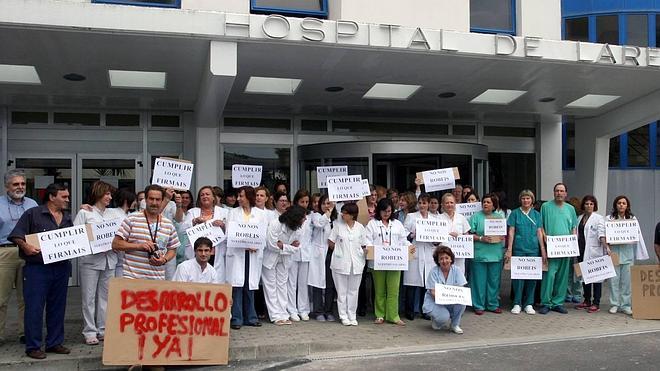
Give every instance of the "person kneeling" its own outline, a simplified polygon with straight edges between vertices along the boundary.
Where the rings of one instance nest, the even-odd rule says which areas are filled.
[[[216,271],[212,265],[208,263],[211,256],[213,245],[211,240],[205,237],[199,237],[194,243],[194,251],[195,257],[184,262],[177,266],[177,268],[172,281],[183,282],[206,283],[217,283],[217,275]]]
[[[435,285],[438,284],[457,286],[465,286],[467,282],[461,269],[454,265],[455,258],[453,253],[450,248],[441,245],[436,248],[433,254],[433,259],[436,265],[429,273],[426,283],[426,292],[423,307],[423,312],[431,317],[431,325],[434,330],[444,329],[448,329],[457,334],[462,334],[463,330],[459,327],[461,318],[465,310],[465,305],[453,304],[455,305],[443,305],[435,303]]]

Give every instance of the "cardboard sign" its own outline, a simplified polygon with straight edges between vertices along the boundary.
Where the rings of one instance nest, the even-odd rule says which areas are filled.
[[[438,169],[421,172],[424,182],[426,192],[431,192],[444,190],[449,189],[453,189],[455,186],[455,179],[454,175],[453,168],[446,168],[442,169]]]
[[[168,188],[172,188],[178,190],[188,190],[190,189],[194,165],[188,161],[178,159],[162,158],[157,158],[155,162],[152,179],[151,183]]]
[[[562,236],[548,236],[546,241],[547,245],[547,258],[556,258],[567,257],[580,256],[579,251],[578,240],[577,235],[566,235]]]
[[[264,224],[241,223],[234,221],[229,221],[227,229],[227,248],[250,249],[262,249],[265,247],[266,233],[266,228]]]
[[[449,238],[450,227],[447,221],[431,218],[425,219],[419,218],[416,219],[415,236],[415,240],[418,242],[447,242]]]
[[[614,221],[607,221],[605,225],[606,229],[606,242],[609,244],[624,244],[635,243],[639,241],[639,225],[637,220],[616,220]]]
[[[473,203],[460,203],[455,205],[456,209],[456,212],[463,215],[464,217],[468,219],[473,215],[478,212],[482,210],[482,204],[479,202],[475,202]]]
[[[91,254],[92,252],[89,240],[93,239],[89,225],[78,225],[69,227],[25,236],[27,243],[40,247],[44,264],[48,264]]]
[[[660,265],[633,265],[631,269],[632,301],[634,319],[660,319]]]
[[[366,248],[366,260],[374,260],[375,254],[374,250],[374,246],[369,246],[369,244]],[[415,255],[412,251],[412,245],[408,245],[408,261],[415,259]],[[403,270],[407,270],[407,267],[406,269]]]
[[[317,174],[317,185],[319,189],[323,188],[327,188],[327,177],[332,176],[348,176],[348,166],[344,165],[345,166],[322,166],[316,168]]]
[[[155,365],[227,365],[228,359],[232,286],[224,284],[206,284],[177,282],[174,286],[171,281],[149,280],[139,280],[112,278],[109,284],[109,293],[105,337],[103,349],[103,364],[121,366],[138,364]]]
[[[502,218],[500,219],[485,219],[484,224],[484,236],[507,236],[507,228],[506,219]]]
[[[456,237],[449,237],[448,242],[448,247],[451,249],[455,256],[455,258],[474,258],[474,243],[472,235],[460,235]]]
[[[212,242],[214,247],[218,246],[221,242],[225,240],[226,236],[222,228],[214,226],[213,222],[218,219],[214,219],[196,225],[190,228],[186,229],[186,233],[188,237],[191,246],[194,246],[195,241],[200,237],[204,237],[209,238]]]
[[[407,246],[387,246],[382,245],[378,246],[374,246],[374,270],[391,271],[408,271],[408,262],[409,252]]]
[[[468,306],[472,306],[471,291],[470,287],[463,287],[447,285],[436,283],[435,288],[435,303],[443,305],[451,305],[456,304]]]
[[[608,278],[615,277],[616,273],[614,267],[613,262],[610,256],[606,255],[600,257],[584,261],[579,264],[582,277],[585,284],[588,284],[596,282],[601,282]]]
[[[530,280],[542,280],[543,264],[541,257],[523,257],[513,256],[510,263],[511,279]]]
[[[361,175],[349,175],[347,176],[341,176],[327,177],[327,182],[329,199],[334,202],[339,201],[345,201],[358,200],[364,197],[364,186],[362,182]]]
[[[93,241],[91,243],[91,248],[92,254],[95,254],[111,250],[114,237],[122,222],[122,219],[117,218],[100,223],[91,224],[91,228],[93,237]]]
[[[362,179],[362,185],[363,197],[367,197],[371,196],[371,192],[368,179]]]
[[[263,169],[261,165],[249,165],[234,164],[232,167],[232,188],[239,188],[245,186],[257,187],[261,184],[262,174]]]

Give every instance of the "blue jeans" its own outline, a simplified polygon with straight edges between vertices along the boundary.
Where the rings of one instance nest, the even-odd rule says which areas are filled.
[[[442,327],[447,321],[451,321],[451,327],[458,326],[466,307],[463,305],[453,304],[455,305],[444,305],[436,304],[431,312],[427,313],[431,318],[437,327]]]
[[[245,251],[245,274],[243,287],[232,287],[232,296],[233,304],[231,310],[232,316],[231,321],[231,325],[244,325],[258,323],[258,317],[255,308],[254,291],[249,290],[249,279],[250,265],[249,252]]]
[[[23,269],[23,292],[25,303],[25,312],[24,321],[26,344],[26,351],[41,349],[44,307],[46,311],[46,325],[47,329],[46,342],[46,349],[62,344],[64,340],[64,322],[69,278],[72,264],[68,261],[45,265],[39,264],[26,264]]]

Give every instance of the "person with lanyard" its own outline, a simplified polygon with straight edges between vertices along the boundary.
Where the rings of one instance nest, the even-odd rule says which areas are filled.
[[[184,262],[178,265],[174,276],[173,281],[178,282],[205,283],[211,284],[224,282],[219,282],[216,270],[209,261],[213,247],[212,241],[206,237],[200,237],[194,241],[194,247],[195,257]]]
[[[543,261],[547,263],[547,258],[543,244],[542,225],[541,214],[533,208],[535,197],[533,192],[529,189],[525,189],[518,194],[521,206],[513,211],[507,220],[508,230],[507,249],[505,257],[506,261],[510,261],[512,256],[519,257],[537,257],[541,256]],[[517,279],[512,281],[513,295],[513,307],[510,312],[518,315],[521,311],[523,307],[526,314],[532,315],[536,313],[533,307],[534,301],[534,294],[536,286],[536,280],[523,280]]]
[[[464,235],[469,234],[470,228],[470,224],[465,216],[456,212],[456,200],[452,193],[445,193],[441,199],[443,213],[438,216],[439,219],[448,223],[449,227],[449,235],[452,237],[457,237],[460,235]],[[454,258],[454,264],[459,267],[465,273],[465,268],[466,258]]]
[[[391,202],[388,198],[383,198],[377,202],[375,212],[375,218],[368,223],[366,229],[366,235],[367,245],[372,247],[374,250],[388,246],[405,247],[406,254],[412,247],[407,239],[407,234],[403,224],[393,217],[393,207]],[[375,324],[382,324],[386,321],[403,327],[406,323],[399,318],[399,288],[401,275],[401,271],[373,270],[373,277],[375,293],[374,306],[375,318]],[[374,268],[374,260],[368,262],[369,268]]]
[[[25,307],[23,296],[23,267],[25,263],[19,256],[19,246],[7,238],[25,211],[38,206],[36,201],[26,196],[26,178],[24,172],[17,170],[10,170],[4,175],[5,194],[0,197],[0,342],[3,342],[8,304],[14,285],[16,289],[16,295],[17,299],[19,340],[24,341],[24,328],[23,324]]]
[[[112,243],[113,251],[124,251],[123,278],[134,279],[165,280],[165,264],[176,257],[176,251],[180,244],[175,227],[171,220],[161,215],[161,208],[165,190],[157,185],[148,185],[145,190],[146,209],[141,212],[136,212],[128,215],[119,228]]]
[[[563,236],[576,234],[577,218],[574,207],[565,201],[567,194],[567,189],[564,183],[558,183],[553,187],[554,201],[545,202],[541,207],[542,227],[544,236]],[[542,305],[538,312],[541,314],[547,314],[551,310],[565,315],[567,312],[563,305],[567,292],[568,278],[570,261],[570,257],[561,257],[559,258],[548,258],[548,271],[543,273],[543,278],[541,284],[541,297]]]
[[[338,216],[333,202],[329,200],[329,195],[322,195],[319,199],[318,212],[311,213],[312,240],[311,238],[312,254],[309,270],[309,285],[312,286],[312,295],[313,309],[315,313],[315,319],[322,322],[326,321],[333,322],[336,320],[333,314],[333,304],[336,297],[335,287],[330,266],[332,255],[332,250],[328,246],[328,239],[334,224]]]

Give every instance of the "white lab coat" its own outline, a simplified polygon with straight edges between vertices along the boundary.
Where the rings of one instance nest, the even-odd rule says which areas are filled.
[[[326,289],[326,268],[325,263],[328,250],[328,238],[331,232],[330,219],[326,215],[315,212],[308,216],[311,221],[311,250],[308,275],[308,285],[318,288]]]
[[[120,219],[121,222],[125,218],[125,214],[122,209],[111,208],[107,208],[102,212],[96,207],[92,205],[92,211],[82,210],[79,211],[74,221],[74,225],[90,224],[94,224],[115,219]],[[83,265],[89,269],[98,270],[115,269],[117,264],[117,253],[113,250],[79,257],[81,265]]]
[[[331,270],[335,273],[346,275],[362,275],[366,257],[363,248],[367,244],[365,227],[356,221],[353,226],[353,228],[349,228],[347,224],[342,224],[336,223],[333,228],[328,239],[335,243],[330,266]]]
[[[202,272],[201,267],[194,257],[183,262],[177,266],[177,268],[172,281],[181,282],[204,283],[223,283],[218,281],[216,269],[211,264],[207,264],[206,268]]]
[[[217,273],[217,279],[219,283],[225,283],[226,281],[225,269],[226,251],[227,251],[226,244],[226,239],[215,248],[214,266]],[[189,210],[186,214],[181,226],[184,231],[193,226],[193,220],[196,218],[201,216],[201,208],[196,207]],[[226,223],[228,218],[229,210],[218,206],[214,206],[213,219],[216,220],[221,220]],[[192,243],[191,245],[190,240],[185,248],[185,256],[188,260],[194,258],[194,253]]]
[[[415,240],[412,241],[416,249],[413,259],[409,260],[409,270],[404,272],[403,285],[410,286],[425,287],[425,281],[430,271],[435,265],[432,256],[435,246],[429,242],[419,242]],[[407,214],[404,225],[407,235],[416,231],[416,220],[422,217],[420,212]],[[437,217],[429,213],[427,218],[437,218]]]
[[[453,219],[446,213],[442,212],[444,213],[437,215],[438,219],[442,220],[447,222],[449,226],[449,232],[454,232],[460,235],[468,234],[467,233],[470,229],[470,225],[467,219],[464,215],[455,212]],[[456,258],[454,262],[455,265],[462,269],[460,270],[465,272],[465,258]]]
[[[245,249],[228,248],[226,254],[226,281],[234,287],[243,287],[245,282]],[[250,263],[250,271],[248,272],[249,286],[249,290],[258,290],[261,276],[263,254],[263,250],[259,249],[257,252],[249,253]],[[256,224],[262,224],[267,225],[266,211],[253,207],[251,211],[249,222]],[[244,222],[243,217],[243,210],[240,206],[230,210],[227,221],[228,223],[232,221],[240,222]]]
[[[381,246],[405,246],[407,247],[411,245],[407,238],[408,233],[406,231],[402,223],[396,219],[390,220],[387,227],[383,223],[382,221],[373,219],[369,221],[366,227],[366,235],[367,245],[372,246],[380,245]],[[369,268],[373,268],[373,260],[368,261]]]
[[[592,213],[584,227],[585,249],[583,260],[588,260],[600,257],[607,254],[600,242],[600,237],[605,237],[605,222],[604,217],[596,213]],[[580,215],[577,222],[579,227],[584,215]]]
[[[302,233],[301,229],[293,231],[283,224],[278,221],[280,220],[273,219],[269,224],[266,245],[263,254],[263,261],[262,263],[265,268],[273,269],[278,262],[281,260],[288,269],[291,261],[291,257],[299,248],[292,246],[291,243],[297,240],[300,241]],[[278,240],[284,244],[283,249],[280,249],[277,245]]]

